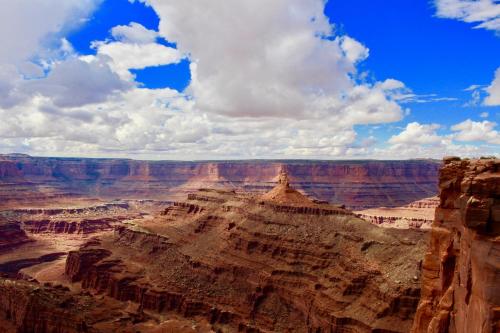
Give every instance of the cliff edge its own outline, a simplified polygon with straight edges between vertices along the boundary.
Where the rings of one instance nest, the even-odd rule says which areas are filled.
[[[440,203],[436,211],[432,228],[429,248],[423,263],[421,298],[412,329],[413,333],[428,332],[488,333],[500,332],[500,159],[463,160],[453,157],[445,158],[439,177]]]

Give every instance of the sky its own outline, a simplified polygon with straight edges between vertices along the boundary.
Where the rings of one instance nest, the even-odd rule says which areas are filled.
[[[15,2],[0,0],[0,39],[4,44],[0,50],[0,153],[24,153],[37,156],[121,157],[144,159],[383,159],[438,158],[448,155],[475,157],[500,154],[500,0],[436,0],[430,1],[370,0],[241,0],[235,1],[207,0],[19,0]]]

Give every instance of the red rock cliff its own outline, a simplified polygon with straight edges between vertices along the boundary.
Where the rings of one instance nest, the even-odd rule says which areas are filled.
[[[500,159],[485,159],[470,161],[457,158],[447,158],[439,176],[440,199],[431,233],[430,246],[423,263],[422,294],[412,330],[413,333],[430,332],[489,333],[500,332]]]
[[[15,247],[30,241],[29,237],[26,234],[21,228],[20,224],[13,222],[4,220],[1,216],[0,218],[0,251],[13,249]]]
[[[419,199],[435,195],[437,191],[437,175],[440,163],[430,160],[390,161],[234,161],[204,162],[142,161],[115,159],[38,158],[21,155],[0,155],[0,203],[28,200],[30,204],[35,200],[39,200],[77,195],[110,198],[158,198],[162,195],[166,198],[174,194],[184,194],[202,187],[226,187],[255,192],[265,192],[272,188],[279,170],[285,165],[291,182],[300,190],[318,199],[343,204],[350,208],[387,207],[401,206]]]

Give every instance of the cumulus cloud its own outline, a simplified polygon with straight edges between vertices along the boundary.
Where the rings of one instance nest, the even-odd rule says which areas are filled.
[[[17,0],[6,3],[1,6],[0,15],[0,40],[2,40],[2,46],[0,49],[0,63],[6,63],[19,64],[30,60],[30,57],[38,55],[47,55],[48,50],[51,43],[58,43],[63,33],[83,23],[87,17],[102,0],[69,0],[65,1],[51,0],[41,1]]]
[[[354,39],[348,36],[344,36],[340,38],[340,45],[346,56],[349,61],[353,63],[364,60],[369,57],[369,49],[359,42]]]
[[[343,108],[349,106],[348,99],[352,97],[359,101],[359,92],[352,92],[356,85],[351,78],[357,74],[355,64],[368,56],[368,49],[357,41],[347,36],[335,37],[327,17],[323,14],[324,0],[280,0],[271,2],[263,0],[249,0],[230,2],[220,0],[214,1],[162,1],[148,0],[160,17],[160,35],[175,43],[183,54],[188,54],[191,60],[192,81],[188,91],[194,97],[199,108],[214,113],[235,117],[270,117],[277,116],[293,118],[324,117],[349,114]],[[371,106],[365,115],[373,121],[373,109],[384,118],[394,119],[392,103],[388,111],[389,116],[383,116],[384,105],[390,104],[390,100],[375,92],[370,101],[383,103],[376,106],[365,100]]]
[[[261,4],[247,1],[232,6],[242,6],[244,15],[236,20],[229,7],[221,2],[214,5],[222,16],[212,13],[205,19],[195,19],[189,14],[189,20],[170,33],[159,33],[183,46],[178,50],[156,43],[159,34],[135,23],[111,29],[112,39],[94,42],[95,55],[79,56],[65,39],[60,39],[55,48],[44,50],[54,54],[43,66],[41,73],[31,68],[29,81],[19,75],[18,80],[5,79],[0,86],[3,104],[10,104],[0,109],[0,117],[5,120],[0,126],[3,147],[19,147],[26,151],[41,154],[153,154],[163,152],[178,158],[243,157],[295,157],[306,156],[325,157],[350,155],[361,150],[355,144],[357,137],[353,125],[393,121],[401,118],[400,106],[389,96],[404,85],[392,82],[355,84],[356,63],[368,57],[368,49],[348,36],[333,37],[330,24],[322,12],[324,2],[310,0],[307,5],[297,1],[290,6],[284,1],[271,4],[258,23],[253,15],[246,15],[246,9],[258,12]],[[135,86],[129,70],[179,62],[186,55],[190,57],[194,82],[185,94],[169,89],[148,89]],[[198,10],[196,2],[181,4],[170,2],[181,9]],[[171,18],[162,17],[162,24],[169,20],[176,22],[183,19],[183,13]],[[17,65],[3,71],[2,75],[16,75]],[[234,34],[227,24],[237,21],[238,32]],[[208,4],[200,4],[202,12]],[[31,53],[40,53],[40,46]],[[241,146],[250,147],[243,152]]]
[[[0,107],[11,107],[22,100],[19,87],[25,77],[42,77],[45,69],[58,56],[60,52],[64,52],[66,46],[61,36],[66,32],[80,25],[102,0],[70,0],[61,2],[56,0],[38,1],[18,0],[1,6],[0,15],[0,39],[2,43],[0,50]]]
[[[496,70],[494,79],[492,82],[490,86],[489,86],[485,89],[488,95],[484,100],[484,104],[488,106],[496,106],[500,105],[500,67]]]
[[[437,124],[421,124],[417,122],[413,122],[408,124],[404,130],[400,133],[391,137],[388,142],[394,144],[416,145],[431,144],[435,144],[441,142],[441,138],[436,132],[441,126]]]
[[[97,51],[97,56],[102,58],[109,59],[109,64],[116,73],[124,80],[132,81],[133,77],[128,69],[142,69],[148,67],[164,65],[178,63],[183,57],[180,52],[176,49],[155,43],[139,44],[135,43],[113,42],[99,42],[93,44]],[[88,58],[86,59],[91,59],[94,57]]]
[[[460,20],[469,23],[476,23],[475,28],[482,28],[495,31],[500,33],[500,4],[495,0],[435,0],[435,3],[437,11],[436,15],[440,17]]]
[[[147,29],[142,25],[136,22],[132,22],[128,25],[121,25],[113,27],[111,31],[112,36],[117,40],[122,42],[129,43],[146,44],[155,42],[158,35],[157,31]]]
[[[476,156],[498,154],[498,146],[500,143],[500,134],[494,129],[496,124],[488,121],[476,122],[469,119],[451,127],[451,133],[441,135],[437,131],[443,128],[437,124],[421,124],[417,122],[409,123],[404,130],[397,134],[392,136],[387,142],[391,145],[385,149],[377,148],[373,149],[373,155],[377,157],[398,156],[402,158],[430,157],[441,158],[446,155],[452,155],[473,157]],[[481,142],[481,144],[471,144],[467,142]]]
[[[89,62],[83,61],[77,58],[72,58],[55,64],[46,78],[28,81],[23,84],[22,88],[26,94],[40,94],[50,98],[55,106],[60,107],[74,107],[94,103],[103,102],[111,95],[120,91],[130,88],[117,74],[113,72],[107,64],[97,59]]]
[[[497,124],[493,122],[488,121],[476,122],[468,119],[464,121],[451,127],[452,131],[458,132],[454,134],[454,139],[460,141],[484,141],[489,143],[494,144],[500,145],[500,133],[494,129]]]
[[[135,88],[115,95],[100,103],[70,108],[59,108],[54,105],[52,99],[44,96],[38,96],[9,110],[0,110],[0,117],[6,120],[0,124],[1,143],[24,147],[25,151],[38,154],[81,154],[99,156],[125,156],[129,154],[150,157],[163,152],[173,158],[201,158],[290,157],[316,157],[349,156],[352,149],[350,148],[356,139],[356,134],[352,127],[339,125],[329,120],[319,123],[314,120],[303,120],[272,118],[249,118],[245,121],[237,121],[232,117],[210,114],[195,109],[193,100],[171,89],[154,89]]]
[[[0,150],[13,150],[42,155],[125,156],[193,159],[230,158],[309,158],[402,157],[395,149],[399,147],[415,153],[426,151],[432,156],[448,145],[470,151],[475,150],[465,145],[454,144],[452,136],[440,136],[437,132],[440,126],[414,123],[408,125],[404,131],[389,140],[392,146],[382,151],[375,138],[359,138],[354,126],[395,122],[402,118],[403,111],[398,103],[411,92],[403,82],[393,79],[377,82],[369,82],[359,77],[356,66],[370,55],[368,48],[349,36],[336,36],[323,12],[324,0],[288,0],[196,1],[148,0],[160,17],[160,31],[152,31],[135,22],[111,28],[111,39],[94,42],[95,55],[79,56],[51,22],[41,36],[52,35],[58,42],[51,46],[44,46],[43,37],[17,62],[0,59]],[[190,60],[192,82],[185,92],[170,89],[148,89],[136,84],[129,70],[175,63],[186,57]],[[81,21],[92,8],[90,0],[81,2],[89,4],[87,9],[68,9],[68,14],[53,19],[47,13],[46,20],[59,22],[56,27],[68,26],[67,20]],[[156,43],[159,37],[176,43],[178,49]],[[456,138],[470,130],[457,126]],[[40,61],[34,63],[26,62],[36,53]]]

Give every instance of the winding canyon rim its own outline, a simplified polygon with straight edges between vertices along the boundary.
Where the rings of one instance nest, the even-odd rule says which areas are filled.
[[[273,187],[281,168],[285,167],[291,180],[296,188],[317,199],[344,205],[353,209],[402,206],[423,198],[430,197],[437,194],[437,175],[441,162],[436,160],[379,161],[375,160],[345,161],[287,160],[202,161],[196,162],[162,161],[140,161],[128,159],[45,158],[17,155],[0,155],[0,207],[13,203],[21,206],[25,200],[27,207],[70,198],[75,202],[81,199],[153,199],[166,200],[183,198],[186,194],[201,187],[231,189],[255,193],[264,193]]]

